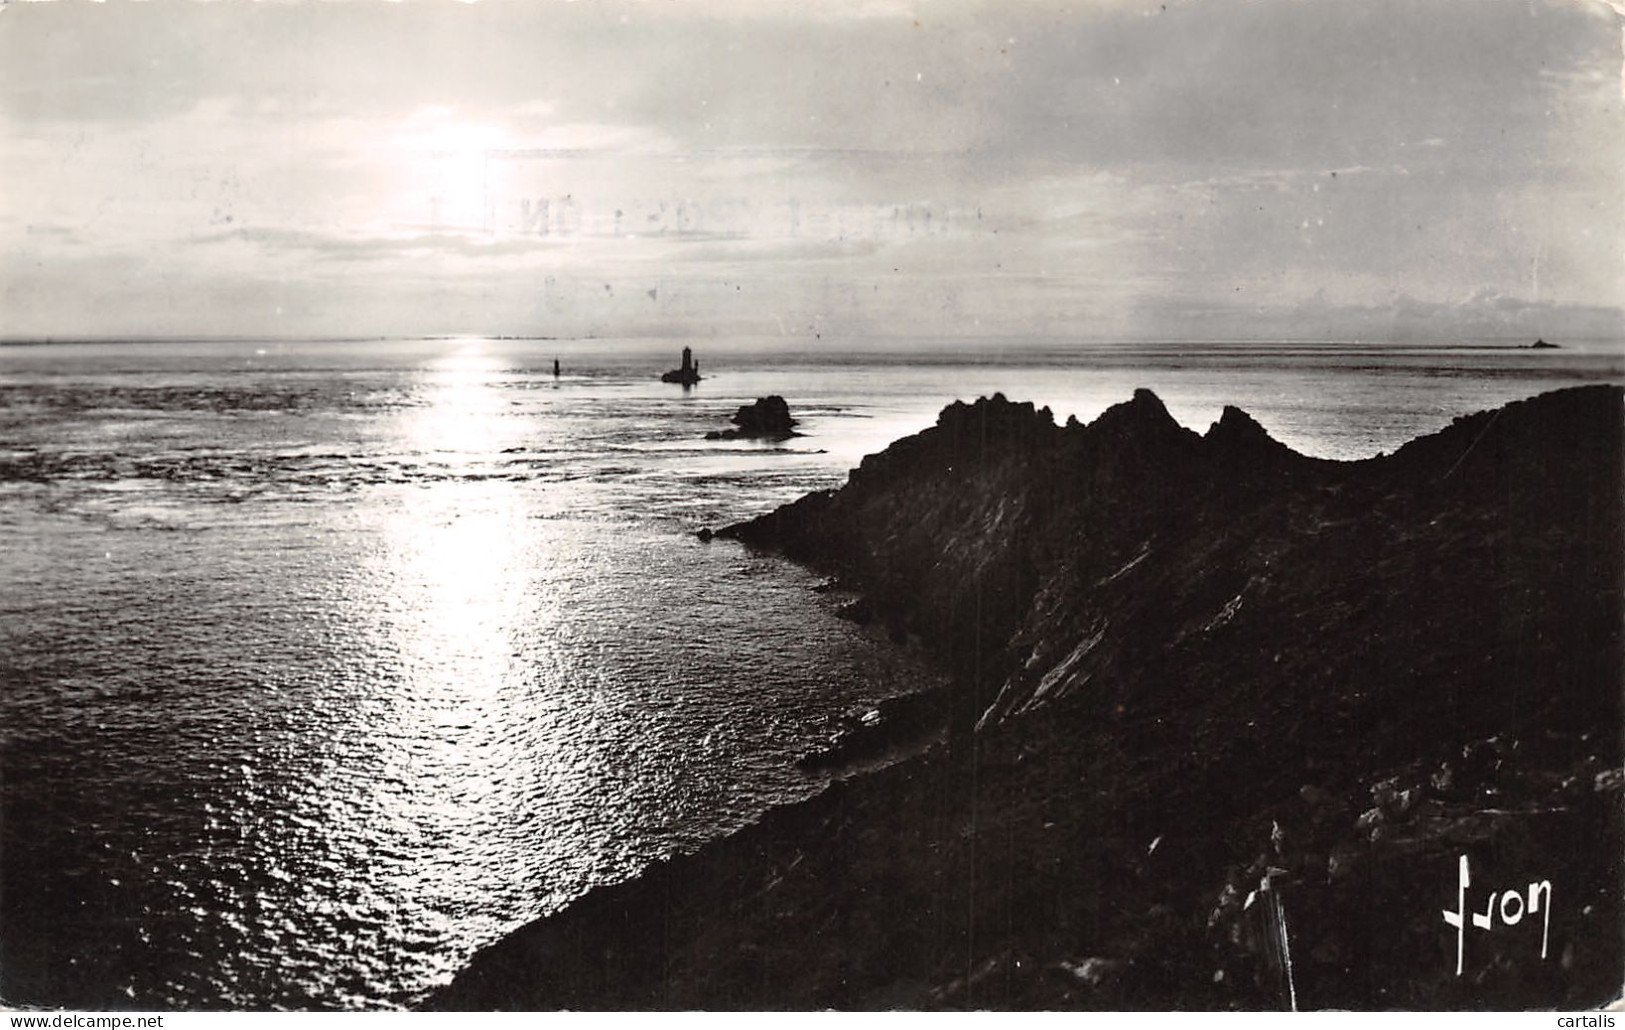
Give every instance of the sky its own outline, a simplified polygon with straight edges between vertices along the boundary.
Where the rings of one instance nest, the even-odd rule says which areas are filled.
[[[9,337],[505,335],[1437,340],[1625,337],[1625,12],[1595,0],[1229,0],[1080,3],[730,0],[115,2],[0,5],[0,335]]]

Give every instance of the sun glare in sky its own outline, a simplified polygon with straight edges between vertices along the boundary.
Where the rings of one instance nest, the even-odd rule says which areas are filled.
[[[456,108],[436,105],[420,108],[406,118],[390,149],[390,160],[397,162],[404,180],[395,206],[427,213],[428,222],[414,227],[434,232],[466,232],[489,231],[492,221],[491,150],[514,146],[514,141],[503,127],[460,116]]]
[[[1622,189],[1619,28],[1604,4],[1296,4],[1281,0],[1085,5],[910,4],[756,5],[720,0],[666,5],[603,0],[582,4],[226,5],[11,5],[0,41],[0,151],[11,157],[0,202],[0,334],[505,334],[545,329],[559,336],[726,334],[1077,336],[1108,339],[1602,337],[1619,332]],[[250,38],[253,60],[224,43]]]

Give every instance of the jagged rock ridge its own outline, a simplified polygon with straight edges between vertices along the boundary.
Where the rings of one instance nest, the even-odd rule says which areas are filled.
[[[630,883],[602,890],[485,953],[438,1003],[556,1007],[1266,1007],[1286,1003],[1286,988],[1256,902],[1261,881],[1292,924],[1293,989],[1305,1007],[1574,1007],[1608,1000],[1619,989],[1622,618],[1622,390],[1593,387],[1561,391],[1469,417],[1384,457],[1346,464],[1298,456],[1234,408],[1201,436],[1179,426],[1146,390],[1084,426],[999,397],[946,408],[936,426],[865,459],[842,489],[814,494],[721,534],[776,549],[834,575],[899,635],[915,635],[952,670],[950,736],[937,751],[846,783]],[[1454,976],[1453,941],[1438,914],[1454,900],[1456,864],[1468,855],[1480,887],[1544,879],[1561,885],[1546,959],[1514,928],[1471,936],[1467,971]]]

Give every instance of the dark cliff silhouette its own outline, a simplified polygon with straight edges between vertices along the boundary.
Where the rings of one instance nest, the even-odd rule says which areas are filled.
[[[1234,408],[1203,435],[1182,428],[1147,390],[1083,426],[999,397],[945,408],[936,426],[866,458],[841,489],[816,493],[718,535],[777,550],[831,575],[894,635],[916,640],[945,663],[953,683],[916,717],[943,720],[943,743],[926,753],[843,781],[734,835],[587,896],[485,950],[432,1004],[439,1007],[600,1008],[1579,1008],[1614,999],[1625,953],[1621,907],[1622,671],[1625,392],[1603,386],[1560,391],[1464,418],[1389,455],[1347,464],[1298,456]]]

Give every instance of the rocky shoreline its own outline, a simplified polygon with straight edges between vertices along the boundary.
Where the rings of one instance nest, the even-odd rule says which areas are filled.
[[[1603,385],[1560,391],[1468,417],[1385,456],[1346,464],[1298,456],[1233,407],[1204,435],[1181,428],[1147,390],[1083,426],[999,397],[945,408],[936,426],[866,458],[841,489],[818,493],[716,535],[775,550],[835,577],[883,630],[919,642],[948,665],[953,683],[901,719],[941,736],[926,752],[850,777],[727,838],[588,896],[486,948],[429,1006],[442,1009],[1173,1008],[1576,1008],[1618,998],[1625,954],[1621,750],[1625,390]]]

